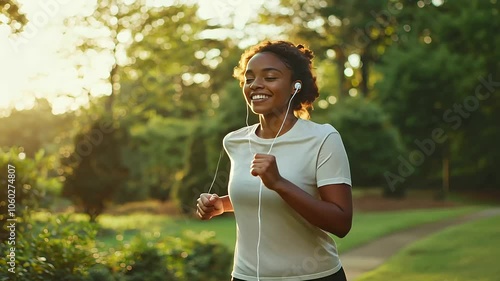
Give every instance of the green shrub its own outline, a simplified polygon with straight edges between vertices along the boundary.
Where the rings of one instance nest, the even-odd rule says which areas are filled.
[[[341,134],[349,158],[351,171],[354,185],[360,186],[387,185],[384,175],[385,171],[390,171],[396,166],[398,157],[403,151],[403,146],[398,131],[390,123],[388,117],[383,111],[379,105],[364,98],[350,98],[340,102],[332,112],[330,116],[330,122]]]
[[[100,264],[97,264],[89,268],[88,275],[88,280],[91,281],[119,281],[119,279],[116,279],[114,274],[113,273],[109,268],[104,265]]]
[[[62,281],[87,281],[88,268],[95,264],[95,260],[90,249],[94,247],[96,230],[94,225],[83,222],[69,222],[69,216],[58,216],[50,219],[45,223],[32,229],[27,228],[17,232],[15,248],[16,262],[15,275],[19,281],[55,280]],[[9,251],[9,245],[4,244],[0,244],[0,250],[5,257]],[[0,264],[2,271],[7,269],[6,259],[1,259]],[[14,274],[6,272],[9,277],[0,280],[6,280]],[[33,225],[27,224],[28,228]]]
[[[157,244],[150,242],[148,238],[141,237],[137,237],[131,244],[129,248],[125,250],[125,256],[123,261],[119,262],[120,266],[121,281],[144,281],[167,280],[176,280],[171,272],[167,267],[166,256],[160,249]]]
[[[208,172],[206,167],[208,166],[206,145],[204,141],[206,137],[200,133],[197,133],[192,135],[189,141],[188,140],[189,149],[186,155],[184,171],[183,177],[174,185],[171,198],[173,198],[180,209],[184,214],[193,213],[195,212],[196,201],[200,194],[208,190],[212,179],[211,175]]]
[[[177,270],[176,275],[179,281],[216,281],[225,280],[229,278],[233,260],[232,255],[228,248],[214,241],[214,232],[204,232],[200,233],[186,232],[181,239],[177,238],[172,238],[168,240],[170,250],[167,260],[170,266]]]
[[[29,216],[29,212],[37,208],[41,205],[47,205],[46,198],[53,198],[58,192],[61,186],[60,182],[53,176],[54,170],[56,165],[54,157],[47,156],[43,150],[38,151],[33,157],[27,157],[22,148],[17,147],[13,147],[6,150],[0,149],[0,184],[2,188],[0,190],[0,241],[7,239],[9,233],[5,227],[8,224],[7,219],[11,219],[15,218],[21,221]]]
[[[9,273],[7,259],[0,259],[0,281],[14,280],[25,281],[152,281],[160,280],[179,281],[196,281],[200,280],[213,281],[225,280],[229,277],[232,264],[232,253],[227,247],[215,241],[213,232],[204,232],[197,234],[192,232],[186,233],[179,237],[166,237],[160,240],[156,238],[141,236],[136,237],[130,244],[124,243],[114,248],[109,248],[101,253],[96,246],[95,240],[98,226],[87,222],[77,222],[70,220],[70,216],[49,217],[45,222],[25,223],[30,231],[19,232],[16,238],[16,262],[15,273]],[[9,245],[3,242],[0,246],[0,252],[5,258],[9,253]]]
[[[229,278],[232,265],[232,253],[228,248],[219,243],[215,242],[213,233],[207,232],[198,233],[188,232],[179,237],[168,237],[156,243],[151,242],[149,238],[141,237],[136,238],[131,244],[129,248],[124,250],[124,259],[114,263],[121,265],[119,270],[121,275],[119,280],[126,281],[150,281],[161,280],[184,281],[196,281],[200,280],[213,281],[225,280]]]

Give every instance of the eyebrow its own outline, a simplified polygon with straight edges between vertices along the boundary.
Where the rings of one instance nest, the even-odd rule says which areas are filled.
[[[261,70],[264,72],[272,71],[276,71],[280,73],[284,73],[282,71],[276,68],[270,67],[268,67]],[[252,73],[254,72],[250,69],[246,71],[245,72],[245,76],[248,73]]]

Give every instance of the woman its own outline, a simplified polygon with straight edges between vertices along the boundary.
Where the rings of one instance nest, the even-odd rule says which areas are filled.
[[[253,112],[259,116],[259,123],[230,133],[222,141],[231,161],[229,195],[220,197],[215,194],[202,193],[197,202],[197,214],[203,221],[226,212],[234,212],[237,226],[237,238],[232,276],[234,281],[285,280],[346,280],[334,241],[328,233],[343,238],[350,230],[353,217],[350,173],[348,159],[339,133],[329,124],[320,125],[308,120],[308,110],[319,94],[312,68],[313,52],[303,46],[284,41],[271,42],[266,41],[247,50],[241,57],[239,64],[234,71],[234,75],[240,82],[245,100]]]

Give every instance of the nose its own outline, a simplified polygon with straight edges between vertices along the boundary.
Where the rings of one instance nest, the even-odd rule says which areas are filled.
[[[250,85],[249,84],[250,89],[254,90],[260,88],[264,87],[262,85],[262,84],[259,79],[254,79]]]

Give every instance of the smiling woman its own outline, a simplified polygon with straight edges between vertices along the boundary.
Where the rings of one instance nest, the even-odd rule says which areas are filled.
[[[234,281],[297,280],[346,281],[335,243],[329,234],[344,238],[350,230],[352,221],[352,203],[350,170],[346,152],[339,134],[331,125],[315,123],[298,117],[308,117],[308,110],[319,94],[312,66],[313,52],[304,46],[284,41],[266,42],[250,47],[242,56],[233,74],[240,82],[246,103],[259,118],[259,123],[239,129],[226,135],[223,141],[224,147],[231,161],[228,191],[230,195],[220,197],[216,194],[202,193],[197,201],[197,214],[203,221],[226,212],[234,212],[237,226],[237,238],[232,276]]]

